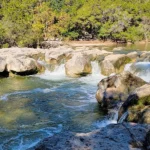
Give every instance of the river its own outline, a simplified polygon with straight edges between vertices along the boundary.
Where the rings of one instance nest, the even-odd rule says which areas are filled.
[[[116,123],[116,120],[111,119],[111,120],[106,119],[106,114],[100,110],[99,106],[95,98],[95,94],[97,89],[97,83],[105,77],[100,74],[100,69],[97,62],[92,62],[92,74],[86,77],[78,78],[74,78],[76,79],[66,77],[65,72],[64,65],[57,66],[54,71],[51,72],[47,70],[42,74],[24,77],[14,77],[4,78],[0,79],[0,144],[0,150],[25,150],[35,145],[40,141],[45,138],[53,135],[62,131],[83,132],[88,132],[93,130],[104,126],[110,123]],[[130,68],[131,64],[126,65],[125,69],[134,73],[138,76],[142,77],[146,81],[150,82],[150,67],[149,62],[136,64],[134,68]],[[148,71],[145,73],[144,71]]]

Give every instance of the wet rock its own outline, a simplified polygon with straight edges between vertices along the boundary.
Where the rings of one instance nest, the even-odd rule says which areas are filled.
[[[74,56],[66,62],[65,66],[66,74],[67,76],[71,77],[75,77],[86,76],[87,74],[91,74],[92,70],[92,67],[88,56],[78,53],[76,54],[74,54]]]
[[[146,108],[145,110],[144,108],[144,112],[143,110],[141,114],[140,116],[141,116],[139,120],[140,123],[145,123],[150,124],[150,108]]]
[[[144,146],[146,150],[150,150],[150,130],[149,130],[146,135],[145,142],[144,141]]]
[[[131,61],[131,59],[125,55],[123,54],[114,54],[106,56],[104,60],[100,63],[101,68],[101,72],[102,74],[107,76],[113,73],[119,73],[123,71],[125,65]]]
[[[98,89],[96,94],[96,98],[99,103],[105,108],[105,107],[108,108],[115,106],[113,105],[119,102],[117,101],[125,101],[131,92],[136,89],[136,88],[141,86],[145,84],[146,82],[140,78],[128,72],[123,72],[123,73],[110,76],[100,81],[98,85]]]
[[[128,117],[128,121],[143,123],[150,123],[150,107],[149,109],[150,103],[150,84],[146,84],[140,87],[135,89],[129,96],[122,106],[122,108],[120,110],[120,114],[122,114],[126,111],[128,110],[130,112]]]
[[[77,150],[118,150],[116,149],[125,150],[140,149],[143,147],[144,140],[147,133],[150,128],[150,126],[146,125],[132,124],[119,124],[115,125],[110,125],[104,128],[90,132],[91,133],[78,133],[64,132],[45,139],[46,140],[41,141],[38,145],[34,147],[29,149],[30,150],[72,150],[70,149]]]

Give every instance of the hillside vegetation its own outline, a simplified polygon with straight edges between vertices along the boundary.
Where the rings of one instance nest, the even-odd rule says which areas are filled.
[[[92,39],[108,40],[124,42],[128,41],[133,42],[141,40],[146,40],[147,42],[150,38],[150,0],[85,0],[0,0],[0,47],[20,46],[21,47],[27,46],[28,47],[37,47],[42,41],[52,39],[75,40],[94,40]]]

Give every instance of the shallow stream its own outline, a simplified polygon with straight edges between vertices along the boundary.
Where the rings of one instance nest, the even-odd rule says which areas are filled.
[[[25,150],[35,145],[40,141],[45,138],[53,135],[62,131],[83,132],[88,132],[111,123],[116,123],[116,120],[110,120],[106,119],[106,114],[102,111],[101,111],[95,98],[95,94],[97,89],[97,84],[104,76],[100,75],[100,70],[97,62],[92,62],[92,74],[86,77],[79,78],[73,79],[65,76],[65,72],[64,65],[59,66],[52,72],[46,70],[43,74],[25,77],[20,77],[6,78],[0,79],[0,150]],[[148,61],[144,63],[139,63],[131,68],[131,64],[126,65],[125,69],[143,78],[145,81],[150,82],[150,66]]]

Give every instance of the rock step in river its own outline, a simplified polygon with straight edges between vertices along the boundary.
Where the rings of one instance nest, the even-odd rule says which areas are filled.
[[[109,148],[113,149],[122,146],[122,149],[132,148],[140,146],[135,142],[140,141],[143,147],[146,133],[149,129],[149,126],[136,124],[125,124],[126,128],[131,128],[131,133],[137,132],[138,136],[142,130],[142,134],[135,141],[122,125],[110,125],[108,124],[116,124],[119,116],[118,112],[122,105],[113,107],[109,111],[111,117],[107,117],[105,113],[96,102],[95,95],[97,88],[96,84],[100,81],[102,82],[106,80],[104,75],[110,75],[109,79],[114,78],[114,73],[121,73],[124,69],[140,77],[144,80],[142,85],[146,89],[150,80],[149,75],[149,62],[142,62],[144,61],[148,61],[149,56],[149,52],[134,52],[121,54],[115,51],[111,52],[97,49],[92,50],[88,49],[84,49],[75,51],[69,47],[59,47],[59,48],[47,50],[19,49],[16,50],[12,49],[5,49],[1,51],[1,64],[0,71],[2,74],[9,73],[9,78],[0,79],[1,88],[0,91],[0,143],[0,149],[5,150],[25,150],[29,148],[34,147],[37,143],[45,138],[50,137],[60,132],[63,133],[48,139],[49,143],[43,142],[45,147],[51,148],[53,147],[48,145],[54,140],[62,138],[62,135],[66,135],[62,142],[66,141],[68,137],[72,137],[66,146],[72,146],[81,149],[83,145],[83,149],[98,148],[104,149],[108,148],[108,143],[110,143]],[[97,145],[97,142],[101,143],[102,137],[98,133],[104,133],[108,130],[109,131],[105,136],[104,144]],[[17,75],[25,75],[34,74],[39,72],[39,74],[24,77],[16,76]],[[94,136],[99,138],[94,142]],[[94,130],[99,128],[103,128],[101,130],[95,131]],[[69,132],[80,133],[82,134],[73,134]],[[114,147],[112,146],[110,141],[113,141]],[[122,111],[122,115],[127,112]],[[121,137],[125,134],[125,139]],[[71,143],[75,139],[76,143]],[[57,149],[60,145],[60,144],[56,145]],[[110,85],[106,87],[107,91]],[[139,90],[135,89],[134,93]],[[133,105],[130,109],[135,108]],[[36,149],[40,148],[39,144]],[[116,133],[120,133],[116,137]],[[104,126],[108,125],[108,128]],[[11,62],[7,60],[12,60]],[[88,139],[84,137],[89,137]],[[119,139],[118,141],[114,139]]]

